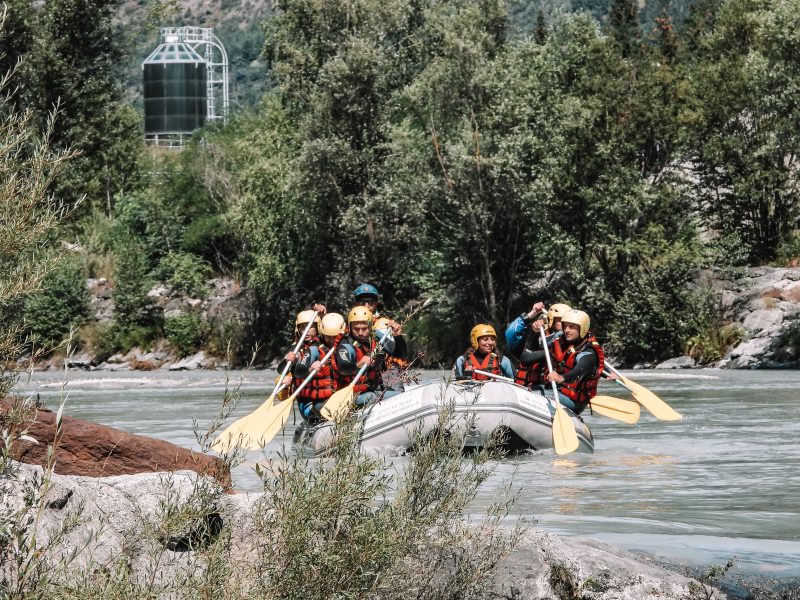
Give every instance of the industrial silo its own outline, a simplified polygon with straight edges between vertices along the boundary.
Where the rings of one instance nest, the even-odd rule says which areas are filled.
[[[145,126],[145,140],[156,145],[178,146],[182,145],[183,139],[205,123],[207,116],[208,87],[207,61],[178,36],[164,35],[162,44],[157,47],[143,63]]]

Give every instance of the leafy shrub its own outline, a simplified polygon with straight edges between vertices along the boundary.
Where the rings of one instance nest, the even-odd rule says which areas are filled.
[[[706,331],[715,308],[714,299],[706,292],[695,287],[693,281],[696,266],[693,260],[682,255],[669,257],[657,264],[643,265],[635,270],[626,283],[625,291],[614,307],[614,320],[611,327],[612,351],[626,361],[657,361],[677,356],[683,352],[686,341],[693,336]]]
[[[42,289],[27,298],[24,303],[23,311],[26,331],[32,336],[36,345],[52,348],[60,344],[69,334],[71,328],[82,324],[90,315],[89,294],[86,288],[86,281],[79,263],[74,260],[64,262],[46,276],[42,284]]]
[[[116,321],[122,329],[133,328],[156,328],[160,325],[161,317],[161,312],[148,295],[152,281],[149,276],[146,256],[141,246],[135,242],[128,241],[115,245],[115,271],[113,295],[114,303],[114,316]]]
[[[165,320],[164,327],[165,335],[169,343],[183,355],[186,355],[197,350],[205,341],[208,337],[210,331],[210,327],[207,321],[202,318],[199,314],[193,313],[185,313],[174,317],[169,317]]]
[[[249,357],[244,355],[247,351],[248,333],[243,323],[234,317],[224,319],[215,319],[211,324],[207,346],[207,350],[211,356],[225,357],[229,359],[232,365],[241,363]]]
[[[210,266],[197,256],[186,253],[172,253],[167,255],[160,261],[158,270],[159,278],[166,282],[176,291],[194,297],[204,297],[208,295],[208,280],[212,275],[212,270]]]

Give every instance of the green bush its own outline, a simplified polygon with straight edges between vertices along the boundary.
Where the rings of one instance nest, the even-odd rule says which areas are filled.
[[[71,328],[79,326],[86,321],[90,313],[89,295],[86,286],[86,281],[81,267],[76,260],[69,260],[62,263],[44,279],[41,290],[30,296],[24,301],[23,312],[26,332],[30,335],[34,344],[50,349],[58,345],[69,336]]]
[[[172,253],[165,256],[159,263],[158,274],[159,278],[171,286],[173,290],[197,298],[207,297],[209,291],[208,280],[212,275],[212,268],[200,258],[194,255],[186,253]]]
[[[215,319],[211,325],[207,345],[209,355],[228,358],[232,365],[239,365],[250,357],[244,355],[248,350],[248,330],[241,321],[235,318]]]
[[[186,313],[173,317],[169,317],[165,320],[164,327],[165,336],[169,343],[183,355],[186,355],[198,350],[204,343],[209,335],[210,327],[207,321],[202,318],[199,314],[193,313]]]
[[[128,242],[115,245],[115,271],[113,295],[114,303],[114,316],[115,320],[122,330],[133,328],[157,328],[161,321],[161,312],[148,295],[152,282],[150,277],[146,257],[141,246],[134,242]]]

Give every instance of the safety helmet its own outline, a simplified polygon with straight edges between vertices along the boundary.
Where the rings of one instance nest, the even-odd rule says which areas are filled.
[[[471,345],[474,350],[478,350],[478,338],[486,336],[492,336],[497,337],[496,332],[492,325],[488,324],[478,324],[471,329],[470,337]]]
[[[579,334],[581,338],[584,338],[588,333],[590,325],[590,317],[586,312],[578,310],[569,310],[562,318],[562,325],[567,323],[579,326]]]
[[[345,332],[345,321],[343,316],[338,313],[328,313],[322,318],[319,330],[321,334],[331,337],[335,337]]]
[[[296,319],[296,326],[303,324],[307,324],[313,320],[318,328],[321,321],[319,315],[312,310],[305,310],[298,313]]]
[[[563,316],[568,312],[572,310],[570,306],[562,303],[556,303],[551,306],[547,312],[548,328],[552,330],[555,318],[562,318],[563,323]]]
[[[378,317],[373,323],[372,327],[374,332],[375,331],[383,329],[386,330],[391,330],[390,320],[386,317]]]
[[[353,295],[357,300],[361,297],[368,296],[373,296],[377,300],[379,296],[379,292],[377,288],[370,284],[366,283],[362,283],[353,291]]]
[[[371,324],[373,317],[373,313],[367,307],[361,306],[356,306],[349,312],[347,321],[349,325],[355,322],[365,322]]]

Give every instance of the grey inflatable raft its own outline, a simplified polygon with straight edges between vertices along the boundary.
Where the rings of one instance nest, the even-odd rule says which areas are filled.
[[[407,387],[403,393],[376,403],[357,412],[362,450],[383,454],[401,454],[412,449],[414,436],[431,432],[437,425],[439,412],[443,406],[453,405],[454,410],[453,427],[467,427],[466,447],[482,448],[491,434],[498,428],[502,428],[508,450],[539,450],[553,448],[550,402],[541,394],[510,383],[490,381],[446,382],[442,381]],[[302,423],[295,432],[294,444],[310,455],[322,455],[330,446],[335,425],[331,421],[315,425]],[[578,452],[594,452],[593,437],[587,425],[577,416],[565,408],[565,412],[574,422],[579,442]]]

